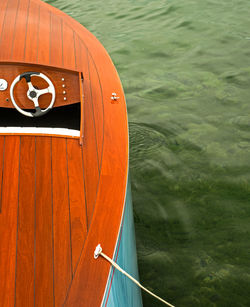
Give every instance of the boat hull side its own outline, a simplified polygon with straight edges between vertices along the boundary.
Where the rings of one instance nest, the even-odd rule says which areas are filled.
[[[128,179],[126,195],[125,205],[123,217],[119,235],[113,260],[122,268],[131,275],[138,280],[139,278],[138,272],[137,259],[135,235],[132,204],[131,189],[130,178],[128,175]],[[132,307],[138,307],[142,306],[142,301],[141,292],[140,288],[136,285],[129,279],[117,270],[111,268],[107,285],[102,305],[102,307],[116,307],[114,306],[125,307],[129,306]]]

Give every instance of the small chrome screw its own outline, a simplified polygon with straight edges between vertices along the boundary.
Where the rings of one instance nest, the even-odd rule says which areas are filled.
[[[112,93],[111,100],[114,100],[115,101],[119,99],[121,97],[117,97],[117,94],[116,93]]]

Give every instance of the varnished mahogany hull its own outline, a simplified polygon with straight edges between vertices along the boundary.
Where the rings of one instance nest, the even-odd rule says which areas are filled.
[[[57,97],[55,107],[80,101],[81,105],[81,116],[80,137],[41,135],[30,133],[0,133],[0,305],[4,307],[15,306],[95,306],[111,304],[106,293],[114,293],[114,287],[120,280],[113,279],[110,265],[102,258],[94,259],[93,253],[97,244],[101,244],[105,253],[111,257],[118,255],[120,243],[133,238],[133,233],[122,229],[130,228],[130,223],[124,222],[126,214],[125,199],[128,182],[128,131],[125,98],[119,78],[113,64],[105,50],[93,35],[71,18],[60,11],[38,0],[0,0],[0,69],[10,84],[18,74],[26,70],[41,71],[52,79],[55,85]],[[20,85],[15,97],[24,108],[30,108],[26,93]],[[12,108],[8,90],[0,93],[0,108]],[[114,91],[119,98],[116,102],[111,98]],[[122,257],[130,256],[123,247]],[[64,100],[63,88],[66,89],[68,97]],[[47,98],[43,98],[42,104],[46,105]],[[64,88],[61,84],[65,78]]]

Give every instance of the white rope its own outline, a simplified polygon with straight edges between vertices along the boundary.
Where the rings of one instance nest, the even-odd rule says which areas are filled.
[[[164,300],[147,289],[143,286],[134,278],[126,272],[116,263],[109,257],[102,252],[102,248],[100,244],[98,244],[94,252],[94,258],[96,259],[100,256],[101,256],[106,259],[109,263],[119,271],[126,276],[131,280],[137,285],[145,291],[151,295],[165,304],[171,307],[175,307],[173,305]]]

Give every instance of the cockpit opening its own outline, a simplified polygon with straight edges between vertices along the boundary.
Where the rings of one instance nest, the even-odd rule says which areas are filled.
[[[0,127],[30,127],[35,128],[33,127],[40,128],[64,128],[76,130],[80,131],[81,106],[80,103],[76,103],[52,108],[45,116],[37,117],[28,117],[21,114],[15,109],[11,108],[0,108]],[[31,109],[26,111],[32,111]]]

